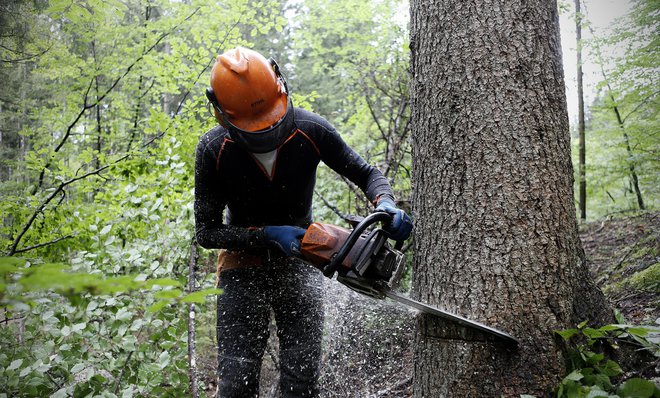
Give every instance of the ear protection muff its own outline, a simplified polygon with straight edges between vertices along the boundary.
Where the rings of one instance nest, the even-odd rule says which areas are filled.
[[[286,79],[283,75],[277,63],[273,58],[269,58],[269,61],[272,66],[275,73],[278,79],[282,84],[286,93],[288,97],[289,95],[288,85]]]
[[[222,120],[218,120],[218,122],[223,123],[225,123],[226,117],[219,104],[215,95],[214,91],[211,87],[207,87],[205,91],[205,94],[210,105],[212,106],[213,110],[219,114]]]

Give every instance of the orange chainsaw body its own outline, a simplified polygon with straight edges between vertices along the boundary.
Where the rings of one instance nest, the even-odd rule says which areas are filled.
[[[321,269],[331,261],[332,257],[346,241],[352,230],[333,225],[315,222],[310,225],[301,241],[301,255],[309,262]],[[354,254],[360,250],[360,242],[358,242],[349,253],[341,264],[342,268],[350,269],[353,263]]]
[[[346,244],[351,244],[346,255],[337,266],[336,270],[345,283],[347,278],[356,283],[358,279],[361,286],[371,286],[379,281],[389,282],[394,273],[399,269],[403,255],[398,251],[391,248],[387,243],[387,234],[381,229],[361,232],[353,242],[350,237],[355,231],[329,224],[319,223],[311,223],[301,241],[301,257],[306,261],[325,272],[329,264],[340,259],[342,250]]]

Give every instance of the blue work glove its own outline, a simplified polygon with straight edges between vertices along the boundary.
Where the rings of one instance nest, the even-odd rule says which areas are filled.
[[[264,236],[269,246],[277,248],[290,257],[296,256],[300,254],[301,238],[305,235],[306,229],[294,226],[267,226],[263,228]]]
[[[411,218],[402,210],[397,208],[393,201],[387,198],[384,198],[378,201],[378,204],[375,210],[378,211],[382,211],[392,215],[392,221],[384,226],[384,230],[390,234],[390,238],[398,242],[406,240],[411,234],[413,226]]]

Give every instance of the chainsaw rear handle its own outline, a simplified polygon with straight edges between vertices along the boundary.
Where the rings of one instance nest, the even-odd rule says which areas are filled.
[[[380,210],[369,215],[357,224],[337,253],[333,255],[330,262],[323,269],[324,276],[331,278],[342,263],[360,237],[365,230],[377,222],[390,222],[394,216]],[[403,241],[396,243],[395,249],[400,250],[403,244]]]

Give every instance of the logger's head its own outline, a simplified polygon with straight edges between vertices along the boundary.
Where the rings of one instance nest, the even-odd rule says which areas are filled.
[[[263,153],[276,149],[287,139],[294,130],[293,109],[289,96],[286,80],[282,75],[276,62],[272,59],[268,60],[258,52],[246,48],[238,47],[218,56],[211,72],[210,86],[205,93],[213,106],[216,120],[228,130],[232,140],[250,152]]]

